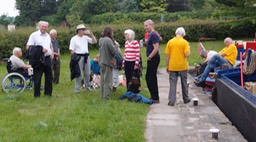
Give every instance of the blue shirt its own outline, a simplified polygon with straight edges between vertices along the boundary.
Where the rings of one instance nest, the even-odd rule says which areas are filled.
[[[100,75],[100,68],[99,63],[95,62],[92,58],[90,61],[91,70],[93,73],[94,74]]]
[[[148,38],[148,40],[146,46],[146,52],[147,58],[149,56],[154,49],[153,43],[154,44],[159,43],[159,37],[157,33],[155,32],[151,32]],[[160,55],[158,53],[155,55]]]

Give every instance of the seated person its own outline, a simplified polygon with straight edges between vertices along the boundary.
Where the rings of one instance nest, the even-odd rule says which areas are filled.
[[[203,58],[205,58],[205,61],[203,63],[199,63],[196,67],[196,68],[198,72],[197,76],[202,74],[205,69],[207,65],[209,60],[215,55],[218,54],[216,51],[210,50],[208,51],[204,49],[202,50],[201,50],[199,55]]]
[[[95,58],[90,60],[90,65],[91,71],[94,73],[92,74],[100,75],[100,71],[99,60],[99,53]]]
[[[17,47],[16,46],[13,50],[13,54],[10,58],[11,64],[12,69],[21,74],[25,77],[28,77],[28,71],[26,71],[30,68],[32,67],[29,65],[24,65],[26,64],[22,61],[24,60],[19,59],[22,57],[22,52],[21,48]]]
[[[204,62],[205,63],[207,63],[214,55],[218,54],[216,51],[210,50],[209,51],[205,50],[201,50],[200,55],[202,58],[206,58]]]
[[[210,70],[214,69],[215,67],[222,66],[224,64],[229,64],[233,67],[236,61],[237,55],[238,54],[236,46],[232,43],[232,39],[229,37],[227,37],[224,41],[226,47],[223,48],[219,53],[215,55],[209,60],[207,65],[203,73],[199,79],[198,81],[194,82],[196,86],[203,87],[205,86],[204,82],[209,74]]]

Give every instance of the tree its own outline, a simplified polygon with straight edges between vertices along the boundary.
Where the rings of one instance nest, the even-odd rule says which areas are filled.
[[[6,26],[11,23],[12,23],[13,19],[13,17],[9,17],[6,15],[1,15],[0,18],[0,25],[2,25]]]
[[[113,12],[113,13],[118,11],[119,4],[118,6],[118,0],[76,0],[74,4],[71,6],[69,15],[72,15],[76,17],[79,16],[82,18],[80,19],[86,22],[89,22],[91,17],[95,15],[97,15],[109,12]]]
[[[256,12],[255,7],[252,5],[256,3],[255,0],[224,0],[226,1],[219,0],[215,0],[216,2],[225,6],[223,11],[231,14],[235,16],[240,16],[247,17],[254,16],[255,18]],[[252,19],[252,20],[256,20],[254,19],[256,18]]]
[[[188,5],[188,0],[168,0],[168,6],[167,11],[170,12],[185,11],[189,11],[190,9]]]
[[[247,0],[215,0],[216,2],[222,4],[232,7],[237,7],[244,6],[244,5]]]
[[[52,15],[56,13],[57,9],[57,4],[56,0],[16,0],[16,8],[20,11],[20,15],[17,19],[16,23],[20,24],[21,25],[33,25],[40,20],[41,20],[42,17]]]
[[[166,0],[142,0],[140,4],[143,9],[143,11],[148,12],[165,12],[168,5],[166,2]]]
[[[56,13],[57,11],[57,4],[56,0],[43,0],[39,1],[41,2],[41,7],[40,5],[41,11],[42,16],[49,16]]]
[[[119,3],[119,8],[122,13],[137,12],[139,12],[140,11],[139,6],[138,0],[124,0]]]
[[[189,3],[191,7],[191,9],[195,10],[199,10],[203,9],[204,5],[205,7],[206,1],[207,0],[190,0]]]
[[[39,21],[39,20],[41,17],[40,1],[38,0],[16,0],[16,8],[20,11],[20,15],[16,20],[15,22],[19,24],[26,25],[26,26],[30,25],[35,24],[35,22]]]

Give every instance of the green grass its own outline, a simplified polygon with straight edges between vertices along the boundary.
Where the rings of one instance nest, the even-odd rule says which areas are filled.
[[[144,136],[144,132],[146,125],[146,115],[149,109],[148,105],[117,100],[119,96],[125,93],[126,87],[119,86],[117,92],[111,94],[111,100],[107,101],[103,101],[100,97],[100,92],[98,89],[91,92],[84,91],[78,94],[74,94],[74,81],[70,81],[69,61],[70,55],[62,55],[61,62],[61,68],[60,85],[53,85],[53,96],[50,98],[42,96],[36,100],[33,96],[33,90],[27,90],[21,94],[5,94],[0,91],[0,141],[35,141],[39,142],[52,141],[64,141],[71,142],[69,141],[108,142],[140,142],[145,141]],[[191,43],[191,55],[189,58],[190,65],[203,60],[197,55],[197,43]],[[218,51],[224,47],[223,41],[216,41],[212,42],[204,42],[205,48]],[[150,97],[145,83],[145,78],[143,75],[142,80],[142,89],[141,94]],[[165,45],[161,45],[161,61],[160,66],[165,67],[165,58],[164,53]],[[141,51],[144,67],[146,67],[145,47]],[[3,76],[6,72],[5,66],[3,63],[0,67],[0,76]],[[94,50],[89,52],[91,53],[91,58],[95,57],[98,51]],[[142,74],[145,75],[145,68]]]
[[[117,100],[119,96],[125,93],[126,87],[119,86],[117,92],[111,94],[111,100],[107,101],[103,101],[100,97],[100,92],[98,89],[91,92],[84,91],[78,94],[74,94],[74,81],[70,82],[69,59],[70,55],[63,55],[61,62],[61,74],[60,85],[53,85],[53,96],[50,98],[42,96],[36,100],[33,96],[33,90],[27,90],[21,94],[8,94],[0,93],[0,141],[66,141],[70,142],[71,141],[108,142],[121,141],[126,142],[131,141],[135,141],[139,142],[144,141],[144,133],[146,121],[146,117],[149,107],[148,105]],[[141,94],[149,96],[144,79],[143,79],[143,87]],[[0,76],[3,76],[6,72],[5,65],[0,65]],[[91,51],[91,58],[96,55],[97,51]]]

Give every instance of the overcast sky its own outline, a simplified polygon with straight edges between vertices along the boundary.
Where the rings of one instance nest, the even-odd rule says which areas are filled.
[[[15,0],[0,0],[0,15],[7,14],[5,15],[12,16],[16,16],[20,13],[17,12],[19,11],[15,9]]]

